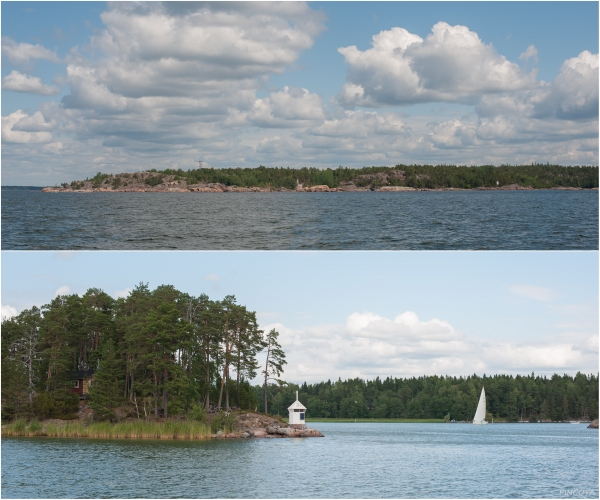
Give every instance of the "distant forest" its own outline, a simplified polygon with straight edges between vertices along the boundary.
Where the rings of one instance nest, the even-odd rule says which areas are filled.
[[[175,176],[175,180],[185,180],[187,184],[210,183],[221,183],[229,186],[252,187],[265,187],[295,189],[297,181],[305,186],[326,185],[331,188],[339,187],[343,182],[352,182],[359,187],[364,186],[379,187],[383,185],[412,187],[417,188],[459,188],[466,189],[482,187],[492,187],[517,184],[538,189],[560,187],[593,188],[599,186],[599,171],[597,166],[581,166],[569,167],[557,165],[541,164],[514,166],[492,166],[408,165],[399,164],[394,167],[377,167],[324,169],[312,168],[269,168],[262,166],[255,168],[228,168],[224,169],[202,168],[185,171],[181,170],[149,170],[161,174]],[[378,179],[373,175],[384,172],[387,176]]]
[[[485,385],[489,417],[511,421],[598,419],[598,375],[511,376],[507,375],[455,377],[431,376],[364,381],[360,379],[299,385],[284,382],[285,354],[279,344],[276,329],[267,333],[259,329],[254,312],[239,304],[232,295],[216,301],[203,294],[195,297],[164,284],[153,290],[141,283],[127,297],[115,299],[99,289],[91,289],[82,295],[59,295],[46,305],[25,310],[15,317],[3,320],[1,327],[1,389],[2,419],[29,418],[75,418],[80,397],[72,391],[79,378],[91,377],[86,396],[97,420],[117,418],[117,413],[149,419],[176,417],[194,418],[203,412],[234,408],[263,411],[284,416],[298,389],[300,401],[308,408],[307,417],[445,419],[472,420],[481,389]],[[263,384],[254,386],[249,383],[258,376]],[[264,360],[259,364],[256,358],[260,352]]]
[[[532,375],[525,376],[497,375],[480,377],[476,375],[465,377],[426,376],[415,378],[387,378],[368,381],[357,379],[330,381],[313,384],[292,385],[282,390],[275,396],[271,405],[271,413],[287,415],[287,408],[295,399],[295,391],[299,389],[299,399],[308,408],[306,417],[349,418],[385,418],[473,420],[482,387],[485,387],[488,417],[498,420],[515,421],[524,420],[529,421],[550,420],[555,421],[598,418],[598,375],[587,375],[580,373],[574,376],[556,374],[549,378]]]

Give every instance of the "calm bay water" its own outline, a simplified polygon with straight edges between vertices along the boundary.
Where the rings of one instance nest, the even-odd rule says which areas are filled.
[[[325,433],[326,438],[292,439],[217,440],[205,442],[182,442],[115,440],[22,438],[2,438],[2,498],[90,498],[163,498],[167,497],[208,498],[349,498],[440,498],[598,498],[598,432],[580,424],[496,424],[482,427],[465,424],[367,424],[320,423],[311,425]]]
[[[372,193],[122,193],[57,194],[5,189],[2,193],[2,249],[76,249],[129,250],[178,249],[192,250],[275,249],[325,250],[329,249],[372,250],[530,249],[535,250],[598,249],[598,191],[532,191]]]

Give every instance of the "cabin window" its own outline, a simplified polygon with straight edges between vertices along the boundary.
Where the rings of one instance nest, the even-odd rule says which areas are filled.
[[[79,388],[79,380],[75,380],[74,382],[73,380],[73,388]]]
[[[301,413],[300,414],[300,420],[305,420],[305,413],[303,412]]]

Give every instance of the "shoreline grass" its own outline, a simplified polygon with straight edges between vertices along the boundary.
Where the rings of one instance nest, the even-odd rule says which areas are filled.
[[[306,423],[316,423],[321,422],[325,423],[329,422],[336,423],[444,423],[448,421],[441,419],[412,419],[390,418],[315,418],[307,418]]]
[[[124,439],[169,439],[194,440],[211,439],[212,435],[210,428],[203,423],[192,421],[186,421],[144,422],[146,421],[113,423],[105,422],[92,423],[88,425],[78,422],[57,423],[49,422],[44,424],[36,420],[28,423],[21,419],[2,427],[2,437],[50,437]]]

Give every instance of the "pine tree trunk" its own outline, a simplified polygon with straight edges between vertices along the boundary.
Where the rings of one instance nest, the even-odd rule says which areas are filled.
[[[228,318],[226,321],[226,331],[225,354],[225,365],[222,379],[219,398],[218,404],[218,408],[220,411],[221,407],[224,385],[226,378],[227,371],[228,367],[228,342],[229,338],[228,331]]]
[[[229,374],[227,373],[226,377],[225,390],[226,401],[225,403],[227,412],[228,411],[230,407],[229,402],[229,387],[228,382],[229,378]]]
[[[167,386],[166,386],[168,378],[168,372],[166,368],[165,369],[163,383],[163,393],[162,404],[164,416],[165,420],[168,416],[168,397]]]
[[[240,361],[239,356],[238,354],[237,374],[237,385],[236,383],[237,391],[237,405],[238,409],[241,408],[240,397]]]
[[[270,348],[271,346],[269,345],[267,350],[266,363],[265,370],[264,391],[265,413],[266,414],[268,414],[267,401],[267,396],[268,392],[267,388],[268,378],[268,370],[269,362]]]
[[[210,358],[208,354],[208,349],[207,347],[206,366],[206,405],[205,407],[207,411],[209,410],[210,406]]]
[[[131,381],[129,390],[130,394],[130,400],[133,400],[134,398],[134,373],[133,371],[130,373],[131,377]]]
[[[154,402],[155,418],[158,419],[158,386],[157,375],[155,371],[153,371],[154,383]]]
[[[220,411],[221,407],[222,399],[224,383],[225,378],[225,374],[223,374],[220,391],[218,403],[217,407]]]

